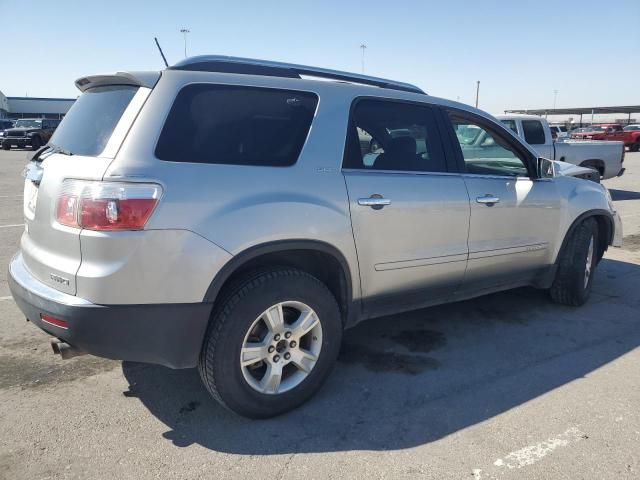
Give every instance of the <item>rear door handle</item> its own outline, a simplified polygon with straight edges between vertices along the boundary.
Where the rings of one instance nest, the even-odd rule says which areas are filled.
[[[378,210],[383,208],[383,207],[391,204],[391,200],[385,198],[378,194],[374,194],[367,198],[359,198],[357,201],[359,205],[364,206],[368,206],[374,209]]]
[[[487,206],[492,206],[495,204],[500,202],[500,198],[494,195],[490,194],[485,194],[487,195],[477,197],[476,200],[477,203],[484,204]]]

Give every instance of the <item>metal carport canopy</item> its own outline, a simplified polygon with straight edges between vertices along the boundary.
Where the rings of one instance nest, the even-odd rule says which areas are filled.
[[[599,114],[610,114],[621,113],[628,114],[640,112],[640,105],[634,105],[630,106],[591,107],[563,108],[535,109],[515,109],[505,110],[505,113],[527,114],[540,115],[576,115]]]

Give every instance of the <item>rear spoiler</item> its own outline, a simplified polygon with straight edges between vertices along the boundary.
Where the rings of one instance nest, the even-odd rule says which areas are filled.
[[[117,72],[112,74],[94,75],[82,77],[75,81],[76,87],[83,92],[87,89],[100,86],[115,85],[124,85],[139,86],[149,88],[153,88],[159,79],[161,74],[159,71],[145,71],[141,72]]]

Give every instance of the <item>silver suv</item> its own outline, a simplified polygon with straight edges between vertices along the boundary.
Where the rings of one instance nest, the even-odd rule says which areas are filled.
[[[24,204],[25,228],[19,253],[11,260],[9,282],[15,300],[30,321],[53,336],[54,351],[67,358],[84,352],[115,359],[155,363],[174,368],[198,367],[209,393],[232,411],[253,418],[274,416],[298,406],[319,389],[337,360],[343,329],[366,319],[527,285],[550,290],[553,301],[578,306],[588,299],[595,267],[609,246],[621,244],[621,225],[606,188],[597,183],[567,176],[580,174],[580,168],[543,159],[491,116],[470,107],[430,96],[410,84],[303,66],[216,56],[190,58],[162,72],[129,72],[80,78],[75,84],[83,92],[48,144],[36,153],[25,171]]]

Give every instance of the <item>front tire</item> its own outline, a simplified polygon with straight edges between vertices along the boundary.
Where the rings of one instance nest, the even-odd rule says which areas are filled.
[[[588,299],[591,289],[596,266],[599,259],[598,250],[598,233],[597,222],[592,218],[588,218],[576,227],[560,255],[557,274],[550,290],[550,294],[553,301],[560,304],[575,306],[583,305]]]
[[[638,141],[630,146],[630,151],[633,152],[638,152],[640,149],[640,141]]]
[[[35,151],[42,147],[42,142],[40,138],[41,137],[35,136],[37,137],[33,137],[31,141],[31,148],[34,152]]]
[[[328,288],[316,278],[301,270],[282,267],[248,273],[223,292],[214,312],[204,342],[199,363],[199,370],[202,380],[210,394],[224,406],[237,414],[252,418],[268,418],[292,410],[306,401],[320,388],[330,373],[337,359],[342,335],[342,322],[338,304]]]

